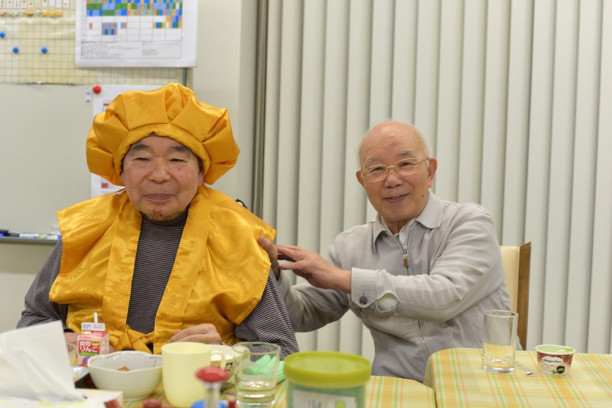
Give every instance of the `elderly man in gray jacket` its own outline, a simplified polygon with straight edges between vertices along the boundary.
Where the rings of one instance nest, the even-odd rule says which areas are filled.
[[[441,200],[430,191],[438,163],[430,154],[426,141],[414,127],[399,122],[389,121],[374,127],[366,134],[359,149],[360,169],[355,173],[377,213],[375,220],[340,233],[329,247],[329,262],[316,253],[294,246],[277,246],[263,237],[259,243],[267,249],[273,261],[277,259],[292,261],[277,265],[275,272],[285,299],[293,328],[297,331],[311,331],[337,320],[350,308],[371,331],[376,346],[372,371],[374,375],[395,376],[423,381],[428,356],[439,350],[456,347],[482,347],[482,328],[484,311],[491,309],[510,309],[509,296],[504,283],[505,277],[492,216],[487,210],[474,203],[458,203]],[[293,286],[280,273],[280,269],[289,269],[308,281]]]

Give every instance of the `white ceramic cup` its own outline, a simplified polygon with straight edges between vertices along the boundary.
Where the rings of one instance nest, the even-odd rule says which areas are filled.
[[[518,313],[506,310],[489,310],[484,313],[482,364],[484,369],[490,372],[507,373],[514,370],[517,338],[517,331]]]
[[[220,354],[221,366],[223,369],[225,365],[225,354],[218,351],[214,351],[210,345],[204,343],[190,342],[177,342],[175,343],[169,343],[162,346],[162,374],[164,390],[167,399],[173,406],[182,408],[189,407],[195,402],[205,398],[205,388],[203,383],[196,376],[197,371],[201,368],[206,367],[211,365],[211,356],[214,354]]]

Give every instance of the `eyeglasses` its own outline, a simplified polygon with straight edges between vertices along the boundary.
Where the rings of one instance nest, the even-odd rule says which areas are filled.
[[[385,180],[388,176],[390,169],[394,169],[399,176],[405,177],[410,176],[416,173],[418,164],[428,160],[428,157],[420,160],[412,159],[406,159],[400,160],[393,164],[388,166],[382,165],[377,165],[362,169],[361,173],[366,180],[371,183],[376,183]]]

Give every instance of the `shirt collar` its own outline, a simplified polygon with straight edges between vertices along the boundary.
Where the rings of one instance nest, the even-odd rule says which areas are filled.
[[[434,229],[439,228],[441,222],[443,210],[443,203],[436,195],[429,191],[429,196],[426,205],[421,213],[417,217],[410,221],[407,225],[416,222],[420,223],[424,227],[428,229]],[[376,218],[373,224],[372,244],[374,245],[380,234],[385,233],[394,236],[382,220],[380,214],[377,214]]]

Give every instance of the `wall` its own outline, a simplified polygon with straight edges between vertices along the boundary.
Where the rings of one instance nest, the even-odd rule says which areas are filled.
[[[2,189],[0,204],[0,227],[21,231],[49,232],[56,226],[55,211],[90,196],[90,175],[85,164],[84,143],[92,118],[92,107],[84,104],[85,90],[91,86],[0,84],[0,155],[0,185]],[[252,136],[255,39],[256,15],[254,2],[246,0],[206,1],[199,2],[198,15],[198,55],[197,66],[189,71],[188,84],[202,100],[213,105],[228,107],[236,139],[242,151],[238,166],[213,186],[233,197],[238,197],[248,202],[251,196]],[[14,328],[23,306],[23,297],[33,278],[53,247],[48,245],[0,243],[0,332]]]

